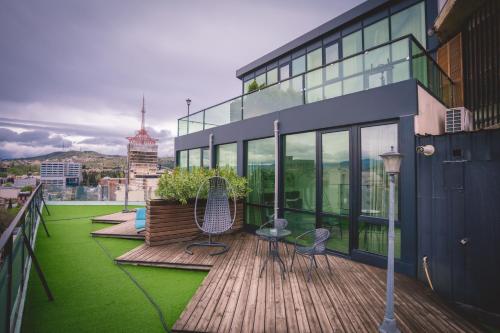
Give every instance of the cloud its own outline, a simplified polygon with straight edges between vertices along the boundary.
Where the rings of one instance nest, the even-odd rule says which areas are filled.
[[[84,136],[80,145],[108,151],[119,149],[119,137],[129,136],[139,128],[142,93],[146,96],[147,124],[160,138],[160,150],[171,155],[173,149],[172,135],[176,132],[176,119],[186,114],[185,98],[192,98],[191,111],[197,111],[241,94],[241,84],[235,77],[235,70],[363,1],[342,1],[317,0],[313,4],[308,0],[243,1],[221,0],[216,2],[197,0],[182,1],[98,0],[77,1],[55,0],[4,1],[0,13],[0,116],[0,124],[15,119],[25,123],[22,128],[30,130],[47,130],[55,139],[68,140],[77,147],[74,137]],[[40,142],[40,152],[44,151],[54,143],[49,140],[47,146]],[[20,141],[17,149],[27,146]]]

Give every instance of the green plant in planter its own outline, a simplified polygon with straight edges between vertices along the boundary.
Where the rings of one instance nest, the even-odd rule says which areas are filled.
[[[247,93],[253,92],[254,91],[259,90],[259,86],[257,82],[255,81],[257,80],[253,80],[249,85],[247,89]]]
[[[189,171],[184,168],[175,168],[172,173],[164,173],[159,180],[158,187],[156,191],[156,195],[163,199],[167,200],[173,203],[177,203],[186,204],[195,200],[198,191],[201,185],[209,178],[218,175],[227,179],[231,185],[237,199],[243,199],[250,192],[246,178],[238,176],[235,170],[229,167],[216,169],[194,168]],[[200,193],[200,198],[206,198],[207,194],[206,191]]]

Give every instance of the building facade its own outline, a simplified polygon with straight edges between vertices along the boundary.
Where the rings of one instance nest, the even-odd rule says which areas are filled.
[[[388,214],[388,182],[379,155],[394,148],[405,155],[397,185],[396,270],[415,277],[417,271],[416,162],[416,134],[443,134],[445,109],[454,104],[454,84],[433,58],[439,40],[427,33],[438,14],[437,0],[407,1],[369,0],[328,22],[237,70],[236,75],[242,82],[242,95],[178,120],[179,131],[175,143],[177,166],[189,168],[204,166],[231,166],[248,179],[252,192],[247,198],[245,222],[248,228],[255,228],[269,219],[274,203],[274,120],[279,122],[279,214],[287,219],[294,236],[317,227],[327,227],[332,235],[328,247],[332,252],[381,267],[386,265]],[[212,160],[210,163],[209,139],[213,142]]]
[[[63,186],[69,185],[71,186],[75,186],[79,185],[82,180],[82,167],[80,163],[68,162],[61,162],[45,161],[40,163],[40,179],[41,183],[46,185]]]

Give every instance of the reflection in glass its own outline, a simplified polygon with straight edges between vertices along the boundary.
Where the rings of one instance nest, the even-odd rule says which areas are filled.
[[[383,218],[388,218],[388,178],[384,170],[383,162],[379,155],[391,150],[392,145],[397,152],[398,148],[398,142],[397,123],[377,126],[365,127],[361,129],[361,215]],[[398,187],[396,181],[396,194],[395,215],[397,220],[398,212]]]
[[[273,211],[273,207],[265,207],[255,206],[250,204],[246,204],[246,214],[245,223],[251,225],[258,227],[264,223],[268,222],[272,219]]]
[[[288,79],[290,76],[290,68],[289,64],[285,64],[280,67],[280,80],[282,81]]]
[[[287,229],[293,233],[286,239],[290,241],[294,241],[297,236],[307,231],[312,230],[316,228],[316,218],[314,213],[297,212],[285,210],[284,214],[284,218],[288,221]],[[311,241],[311,239],[307,239],[304,241]]]
[[[210,162],[209,149],[207,148],[203,148],[202,151],[202,167],[206,168],[210,168]]]
[[[336,64],[332,64],[325,67],[325,80],[330,81],[328,80],[338,79],[339,77],[339,70],[340,64],[338,63],[334,63]]]
[[[337,97],[342,95],[342,82],[334,82],[336,83],[329,84],[324,87],[324,95],[325,99]]]
[[[388,226],[385,224],[359,223],[358,230],[358,246],[359,250],[361,250],[372,253],[378,254],[383,256],[387,256],[387,248],[388,242],[387,238],[388,232]],[[394,242],[395,258],[401,258],[401,230],[399,227],[395,227],[395,238]]]
[[[403,36],[411,34],[426,48],[426,39],[425,16],[425,5],[423,1],[415,5],[406,9],[391,16],[391,35],[392,39],[396,39]]]
[[[315,132],[309,132],[307,133],[295,134],[285,136],[284,184],[285,202],[285,207],[290,208],[307,210],[311,211],[315,211],[316,197],[316,136]]]
[[[246,81],[245,81],[243,85],[244,87],[244,93],[248,93],[249,92],[249,88],[250,84],[254,81],[254,79],[250,79]]]
[[[349,172],[350,168],[349,147],[349,131],[341,131],[337,132],[327,133],[322,135],[322,185],[323,189],[322,206],[322,212],[329,214],[322,217],[323,225],[331,231],[331,239],[329,242],[329,248],[344,252],[348,252],[349,231],[349,189],[350,183]]]
[[[266,84],[266,73],[262,73],[264,74],[258,75],[255,79],[255,80],[257,83],[259,87],[264,87]]]
[[[389,41],[389,23],[387,18],[384,19],[364,28],[364,49],[368,49],[386,42]]]
[[[216,164],[217,167],[230,167],[236,170],[237,166],[237,143],[230,143],[232,144],[216,145],[216,155],[217,159]]]
[[[179,159],[177,163],[178,167],[183,168],[187,168],[188,166],[188,150],[178,151],[178,157]]]
[[[305,64],[305,56],[301,56],[297,58],[292,60],[292,76],[294,76],[302,73],[305,72],[306,67]]]
[[[343,37],[342,42],[342,47],[343,57],[347,57],[351,55],[362,51],[362,31],[360,30],[358,31],[353,33],[345,37]]]
[[[193,149],[189,150],[188,158],[189,160],[188,166],[189,170],[191,170],[196,167],[200,167],[201,157],[201,150],[197,148],[198,149]]]
[[[325,48],[325,64],[332,63],[330,62],[337,61],[339,58],[339,52],[338,43],[335,43],[326,47]]]
[[[319,48],[315,50],[307,53],[307,70],[309,70],[322,66],[322,50],[323,49]]]
[[[267,72],[267,84],[270,85],[276,83],[278,80],[278,70],[277,68],[273,68]]]
[[[343,69],[343,76],[346,77],[356,74],[361,73],[363,70],[363,54],[357,56],[355,56],[342,61]]]
[[[363,90],[363,83],[364,85],[363,79],[363,75],[357,75],[359,76],[352,77],[343,81],[343,95],[348,94],[356,92]]]
[[[248,194],[247,201],[249,203],[270,206],[274,206],[274,184],[275,166],[274,137],[249,141],[247,143],[247,174],[248,186],[253,190]]]

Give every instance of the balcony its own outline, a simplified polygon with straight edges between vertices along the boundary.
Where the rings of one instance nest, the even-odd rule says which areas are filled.
[[[453,100],[453,85],[451,79],[442,71],[438,65],[425,49],[412,35],[408,35],[331,63],[322,66],[253,92],[245,94],[197,112],[185,117],[178,119],[178,136],[186,135],[211,128],[297,106],[316,102],[382,86],[411,79],[415,79],[445,105],[450,106]]]

